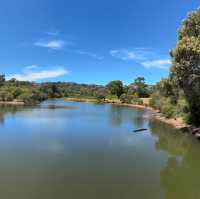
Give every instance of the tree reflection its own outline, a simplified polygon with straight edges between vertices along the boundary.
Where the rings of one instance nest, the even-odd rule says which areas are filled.
[[[165,199],[175,199],[179,198],[184,199],[193,199],[200,198],[200,193],[199,184],[200,174],[199,170],[200,166],[200,161],[199,157],[200,149],[200,143],[189,135],[181,133],[174,129],[169,127],[169,126],[159,122],[154,121],[149,123],[153,135],[155,135],[158,139],[156,142],[156,150],[162,150],[168,153],[169,156],[165,166],[161,169],[160,174],[160,183],[165,192]]]
[[[132,109],[128,107],[121,106],[115,105],[111,105],[109,108],[109,121],[112,126],[117,127],[121,126],[123,122],[124,123],[128,123],[127,122],[132,124],[135,128],[140,128],[144,127],[145,121],[144,115],[146,114],[145,110],[139,109]]]
[[[2,125],[4,124],[4,120],[5,114],[9,113],[13,115],[17,114],[15,113],[22,110],[23,110],[23,106],[15,105],[9,105],[1,104],[0,107],[0,124]]]
[[[132,120],[133,124],[135,127],[136,128],[140,128],[144,127],[144,120],[143,116],[145,112],[143,111],[145,110],[139,109],[134,109],[134,112],[132,109],[132,114],[130,118]]]
[[[113,127],[117,127],[121,125],[122,123],[122,107],[113,105],[112,104],[109,108],[109,115],[110,123]]]

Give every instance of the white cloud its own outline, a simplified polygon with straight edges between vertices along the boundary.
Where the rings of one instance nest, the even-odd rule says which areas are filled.
[[[24,71],[31,70],[39,69],[39,66],[37,65],[29,65],[31,66],[26,66],[24,69]]]
[[[131,50],[126,49],[112,50],[110,51],[110,55],[116,58],[120,59],[124,61],[133,60],[141,60],[145,59],[145,57],[149,56],[153,53],[148,50],[144,48],[135,48]]]
[[[155,60],[145,61],[141,63],[144,67],[149,68],[153,68],[151,67],[164,69],[168,68],[171,63],[170,59],[159,59]]]
[[[30,66],[25,67],[22,73],[20,74],[15,74],[9,75],[5,78],[8,79],[8,80],[14,78],[20,81],[36,81],[48,79],[53,78],[59,77],[68,74],[68,71],[62,67],[57,67],[52,69],[48,69],[44,70],[38,68],[41,68],[33,64],[33,66],[30,67]]]
[[[64,47],[65,43],[63,40],[52,40],[48,41],[45,41],[47,42],[41,41],[35,42],[34,45],[38,47],[42,47],[51,49],[56,50],[60,50]]]
[[[136,59],[136,54],[133,52],[122,49],[123,50],[111,50],[110,52],[111,56],[112,56],[119,59],[126,61],[127,60],[132,60]]]
[[[113,50],[110,51],[110,55],[118,59],[125,61],[134,61],[147,68],[154,68],[167,69],[171,63],[170,59],[164,58],[161,56],[152,51],[152,49],[146,48],[134,48],[130,50],[129,49],[125,49]]]
[[[70,41],[59,40],[53,39],[55,40],[41,40],[37,42],[34,43],[35,46],[40,47],[46,48],[54,50],[63,50],[67,52],[73,53],[81,55],[85,55],[95,59],[102,60],[104,57],[92,52],[75,48],[73,48],[76,45],[74,42]],[[57,31],[53,32],[45,32],[50,36],[56,36],[60,33]],[[68,48],[69,46],[72,47],[72,48]]]
[[[94,53],[86,51],[80,50],[76,50],[75,52],[82,55],[86,55],[93,58],[100,60],[101,60],[105,57],[101,56],[100,56]]]

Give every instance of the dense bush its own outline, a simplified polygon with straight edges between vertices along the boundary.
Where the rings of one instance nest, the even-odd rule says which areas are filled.
[[[124,90],[123,84],[122,81],[118,80],[114,80],[114,81],[109,82],[106,86],[111,93],[112,94],[117,96],[118,98],[123,94]]]
[[[98,94],[95,94],[95,97],[98,103],[104,102],[105,100],[105,95],[100,93],[96,93]]]
[[[131,104],[133,102],[134,98],[134,96],[133,95],[125,94],[125,93],[120,96],[120,101],[123,103]]]
[[[175,115],[174,110],[174,106],[169,103],[165,103],[161,108],[161,112],[165,115],[165,117],[169,118],[174,117],[174,113]]]
[[[12,93],[9,92],[5,90],[1,90],[3,91],[0,91],[0,101],[12,101],[14,98],[12,94]]]

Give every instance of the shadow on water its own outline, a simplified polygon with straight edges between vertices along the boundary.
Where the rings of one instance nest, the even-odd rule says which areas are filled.
[[[175,129],[171,128],[167,125],[159,122],[154,121],[149,123],[149,126],[151,130],[153,135],[157,136],[157,140],[155,143],[155,148],[159,151],[163,151],[168,153],[168,158],[166,163],[164,167],[160,171],[160,183],[165,193],[165,199],[175,199],[179,198],[184,199],[195,199],[200,198],[199,180],[200,178],[200,160],[199,156],[200,150],[200,145],[198,141],[194,139],[191,135],[181,133]]]

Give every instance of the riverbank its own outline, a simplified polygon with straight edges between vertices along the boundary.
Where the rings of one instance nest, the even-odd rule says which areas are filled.
[[[115,103],[113,103],[113,104],[121,106],[126,106],[134,108],[138,108],[147,110],[151,111],[151,118],[149,119],[156,119],[163,122],[168,124],[172,126],[177,129],[183,129],[188,127],[188,125],[180,118],[175,118],[177,119],[171,118],[166,118],[162,113],[161,114],[159,110],[156,110],[151,107],[143,105],[131,104]]]
[[[110,100],[106,99],[103,103],[107,103],[116,105],[121,106],[127,106],[127,107],[143,109],[148,110],[151,112],[151,118],[149,119],[156,119],[163,122],[168,124],[174,127],[174,128],[182,130],[182,129],[186,129],[190,127],[191,129],[191,126],[190,126],[184,122],[181,118],[175,118],[177,119],[171,118],[166,118],[159,110],[155,110],[155,109],[149,106],[148,107],[147,101],[148,101],[147,99],[143,99],[145,105],[131,104],[121,103],[120,100]],[[66,101],[84,102],[97,102],[97,100],[93,99],[88,99],[70,98],[65,98]]]
[[[90,99],[82,98],[78,98],[68,97],[70,98],[65,98],[64,97],[65,101],[78,102],[97,102],[97,100],[95,99]]]
[[[25,103],[20,101],[0,101],[0,105],[25,105]]]
[[[113,103],[113,104],[121,106],[126,106],[134,108],[139,108],[147,110],[149,110],[151,113],[150,119],[153,120],[158,120],[169,125],[178,130],[179,130],[184,133],[188,133],[193,135],[194,136],[199,140],[200,140],[200,127],[195,127],[197,126],[190,125],[184,122],[182,118],[166,118],[159,110],[155,110],[155,109],[149,106],[145,105],[128,104],[118,103]],[[109,102],[104,102],[107,103]]]

